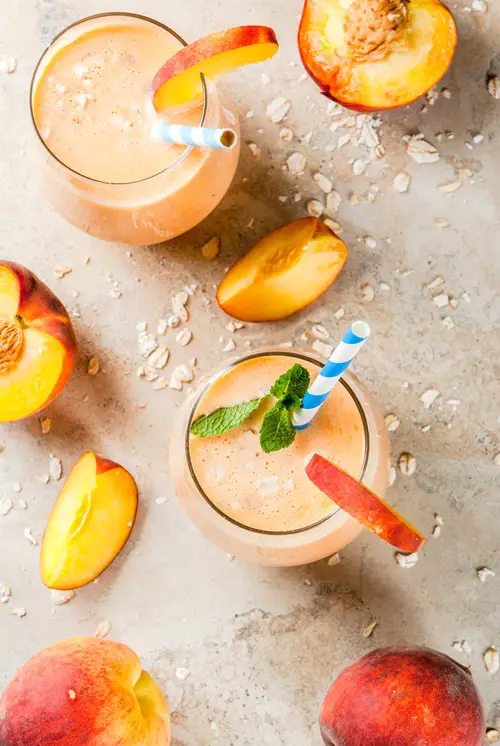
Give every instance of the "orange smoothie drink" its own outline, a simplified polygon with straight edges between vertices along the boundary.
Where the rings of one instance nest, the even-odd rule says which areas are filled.
[[[31,91],[31,109],[37,135],[37,152],[43,191],[62,216],[79,228],[101,239],[129,244],[153,244],[168,240],[194,227],[216,207],[229,187],[237,167],[239,146],[228,152],[166,143],[155,134],[155,127],[163,121],[175,124],[238,128],[237,119],[231,108],[223,103],[215,86],[205,79],[199,99],[158,114],[154,109],[151,87],[155,74],[185,43],[176,33],[156,21],[133,14],[118,13],[99,15],[80,21],[64,30],[46,50],[35,71]]]
[[[297,431],[294,442],[286,449],[264,454],[259,441],[259,430],[262,418],[273,402],[266,401],[246,420],[236,428],[218,436],[199,437],[190,433],[191,424],[201,415],[262,396],[269,392],[273,383],[296,362],[305,367],[313,380],[323,365],[310,356],[288,351],[278,350],[256,353],[225,366],[187,400],[173,434],[171,448],[171,468],[177,493],[192,520],[205,535],[226,551],[243,559],[261,564],[283,566],[309,563],[333,554],[345,546],[361,532],[360,524],[339,508],[309,480],[305,472],[305,462],[310,455],[318,452],[382,497],[388,484],[390,464],[390,445],[382,416],[364,386],[349,372],[345,373],[307,429]]]

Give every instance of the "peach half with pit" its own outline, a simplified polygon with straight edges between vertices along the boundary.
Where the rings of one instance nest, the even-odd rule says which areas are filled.
[[[320,728],[326,746],[449,746],[482,746],[485,733],[484,711],[479,693],[475,685],[470,671],[446,655],[432,649],[415,647],[387,647],[372,651],[345,669],[333,684],[327,694],[320,712]]]
[[[118,464],[88,452],[81,457],[72,469],[53,507],[47,523],[42,542],[40,562],[41,579],[48,588],[60,590],[72,590],[92,582],[111,564],[128,540],[135,520],[138,503],[138,494],[136,482],[129,472]]]
[[[407,105],[430,90],[446,72],[452,60],[457,41],[457,30],[451,11],[439,0],[306,0],[298,34],[299,48],[303,63],[310,75],[327,96],[346,107],[360,111],[383,110]]]
[[[20,669],[8,685],[0,699],[0,745],[5,746],[137,746],[168,746],[170,742],[170,721],[167,701],[158,686],[142,666],[136,654],[123,644],[103,639],[81,637],[63,640],[36,654]]]
[[[249,322],[273,321],[287,317],[313,302],[325,292],[337,278],[347,259],[348,251],[345,243],[319,219],[310,217],[297,220],[270,233],[261,240],[227,272],[217,291],[217,301],[222,310],[234,318]]]
[[[266,26],[250,25],[231,28],[211,34],[184,47],[171,57],[160,69],[155,76],[152,83],[153,101],[156,110],[160,111],[195,99],[201,95],[203,90],[202,74],[214,82],[228,73],[246,65],[266,61],[278,51],[278,44],[274,30]]]
[[[50,289],[25,267],[6,260],[0,260],[0,423],[16,421],[37,413],[49,404],[62,390],[70,377],[76,360],[77,348],[75,335],[67,311]]]

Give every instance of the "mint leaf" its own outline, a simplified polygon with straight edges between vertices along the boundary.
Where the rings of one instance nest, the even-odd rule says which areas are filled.
[[[302,406],[302,398],[294,394],[289,394],[283,398],[281,402],[290,412],[299,408]]]
[[[268,453],[286,448],[294,441],[296,432],[292,422],[291,414],[282,402],[277,402],[274,407],[267,412],[263,418],[260,430],[260,442],[263,452]]]
[[[195,435],[201,437],[207,437],[221,435],[237,427],[249,417],[260,405],[267,397],[265,396],[232,406],[218,409],[213,412],[209,415],[202,415],[191,424],[190,432]]]
[[[308,371],[301,365],[296,363],[275,382],[270,393],[278,399],[282,399],[289,395],[294,395],[298,397],[302,400],[308,389],[310,381],[310,376]]]

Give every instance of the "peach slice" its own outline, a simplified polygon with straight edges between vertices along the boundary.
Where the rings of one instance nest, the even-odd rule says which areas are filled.
[[[275,33],[271,28],[263,26],[243,26],[229,29],[209,35],[181,49],[162,66],[154,78],[152,86],[154,106],[158,112],[173,106],[195,99],[202,93],[202,74],[215,81],[227,73],[249,64],[261,62],[273,56],[279,48]]]
[[[129,648],[120,643],[105,639],[78,637],[60,641],[34,655],[14,676],[0,698],[0,744],[6,746],[112,746],[170,746],[170,721],[168,703],[160,688],[143,668],[138,656]]]
[[[425,538],[401,516],[379,497],[338,467],[316,453],[306,465],[306,473],[312,483],[353,518],[369,529],[378,536],[399,549],[408,552],[417,552],[425,542]]]
[[[327,96],[347,107],[360,111],[382,110],[407,105],[431,89],[442,77],[451,63],[457,40],[457,29],[451,12],[438,0],[306,0],[299,30],[299,47],[302,60],[308,72]]]
[[[72,590],[92,582],[108,567],[122,549],[130,535],[137,511],[138,495],[136,483],[130,473],[116,463],[100,457],[89,451],[81,457],[71,471],[54,505],[48,520],[42,543],[40,564],[42,581],[48,588],[62,590]]]
[[[2,259],[0,265],[0,423],[15,421],[37,413],[51,402],[65,386],[72,372],[76,358],[76,338],[67,311],[50,289],[28,270],[22,266]]]
[[[243,321],[256,322],[269,321],[285,318],[316,300],[336,279],[347,259],[347,247],[326,225],[316,218],[303,218],[270,233],[260,241],[227,272],[217,291],[217,300],[221,309],[230,315]]]

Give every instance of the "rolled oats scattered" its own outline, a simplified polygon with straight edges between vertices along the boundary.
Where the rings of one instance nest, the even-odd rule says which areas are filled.
[[[164,335],[167,331],[168,327],[168,323],[166,319],[160,319],[158,323],[157,329],[157,333],[160,335]]]
[[[395,432],[400,425],[400,421],[396,414],[388,414],[385,418],[385,422],[388,432]]]
[[[185,668],[180,667],[176,669],[175,673],[176,677],[180,680],[185,680],[189,675],[189,670]]]
[[[108,620],[104,620],[99,623],[96,629],[94,636],[102,639],[106,637],[109,633],[111,629],[111,624]]]
[[[314,199],[307,202],[307,212],[311,217],[320,218],[323,213],[324,205],[318,200]]]
[[[414,474],[416,470],[416,460],[414,456],[408,452],[402,452],[398,460],[398,465],[402,473],[406,476],[410,476]]]
[[[48,434],[51,430],[52,423],[51,422],[50,418],[46,417],[41,417],[39,420],[42,433],[44,435]]]
[[[407,144],[406,152],[416,163],[420,164],[433,163],[438,161],[440,157],[438,150],[431,144],[424,139],[422,135],[415,135],[410,137]]]
[[[359,159],[355,159],[352,165],[353,174],[356,176],[364,173],[368,165],[368,161],[362,158],[357,158]]]
[[[89,361],[87,371],[89,376],[96,376],[98,373],[100,369],[100,365],[99,361],[96,357],[92,357]]]
[[[489,743],[495,743],[499,741],[500,739],[500,732],[495,728],[487,728],[486,733],[486,738]]]
[[[162,390],[168,387],[169,387],[169,383],[168,379],[161,377],[160,377],[153,383],[152,387],[154,391]]]
[[[374,621],[365,627],[363,631],[363,637],[366,638],[370,637],[378,624],[378,622]]]
[[[325,218],[323,221],[326,226],[333,232],[337,234],[341,234],[342,233],[342,229],[339,223],[329,218]]]
[[[281,139],[288,142],[292,141],[293,137],[293,133],[292,130],[286,127],[283,127],[280,131],[279,135]]]
[[[147,358],[159,347],[158,342],[155,336],[144,331],[145,332],[140,332],[138,339],[139,350],[142,357]]]
[[[326,194],[330,194],[333,190],[333,186],[332,181],[319,171],[313,174],[313,179],[319,188]]]
[[[13,507],[13,503],[11,499],[9,498],[5,498],[1,500],[0,501],[0,516],[6,516],[10,511]]]
[[[443,308],[449,305],[449,301],[450,299],[448,295],[443,293],[444,294],[440,294],[433,297],[433,301],[435,305],[439,308]]]
[[[224,346],[222,351],[225,352],[232,352],[235,348],[236,350],[236,345],[233,339],[229,339],[225,345]]]
[[[11,613],[19,618],[22,618],[26,616],[26,612],[25,608],[21,607],[14,606],[10,606],[9,608]]]
[[[407,569],[413,568],[416,564],[419,558],[418,553],[404,554],[397,551],[394,556],[397,563],[400,567]]]
[[[341,559],[338,553],[336,553],[328,558],[327,563],[327,565],[331,567],[340,565],[341,563]]]
[[[340,320],[341,319],[345,316],[345,312],[344,308],[339,308],[335,313],[334,311],[334,316],[336,320]]]
[[[247,144],[249,149],[253,157],[258,160],[261,156],[261,149],[256,143],[250,142],[248,143]]]
[[[481,582],[485,583],[488,577],[495,577],[495,572],[489,568],[485,566],[480,568],[479,568],[475,571],[478,577]]]
[[[326,199],[326,207],[327,211],[332,212],[336,212],[338,209],[342,200],[341,196],[338,191],[332,190],[328,195]]]
[[[65,604],[72,600],[76,594],[74,590],[51,590],[51,598],[53,606],[60,606]]]
[[[266,115],[269,120],[274,123],[280,123],[285,119],[291,107],[291,102],[283,97],[278,97],[269,103],[266,109]]]
[[[367,236],[365,237],[364,238],[364,242],[367,247],[368,248],[372,250],[376,248],[377,244],[376,240],[372,237],[371,236]]]
[[[322,324],[317,324],[312,327],[311,332],[314,337],[319,340],[326,342],[330,339],[330,335],[328,331]]]
[[[289,156],[286,162],[288,169],[292,174],[296,175],[300,175],[304,172],[306,165],[306,159],[304,155],[300,152],[296,152]]]
[[[458,178],[453,181],[441,184],[438,186],[438,190],[443,193],[452,193],[456,191],[461,187],[463,182],[461,178]]]
[[[454,323],[450,316],[448,316],[444,318],[443,317],[442,322],[443,326],[450,330],[454,328]]]
[[[65,278],[64,277],[72,272],[72,268],[64,266],[56,266],[54,269],[54,273],[56,277],[56,278],[61,279]]]
[[[442,529],[442,527],[438,525],[437,525],[433,527],[432,534],[433,538],[437,538],[440,536]]]
[[[454,650],[465,653],[466,655],[470,655],[472,652],[472,648],[467,640],[463,639],[464,640],[458,640],[453,642],[451,646]]]
[[[494,76],[490,77],[487,83],[487,87],[488,91],[492,97],[496,99],[500,99],[500,78]]]
[[[17,61],[15,57],[7,55],[2,55],[0,58],[0,72],[10,75],[16,71],[17,67]]]
[[[115,287],[110,290],[109,295],[112,299],[120,299],[123,295],[123,291],[119,288]]]
[[[30,528],[25,528],[23,532],[24,537],[28,542],[34,546],[36,546],[38,542],[37,541],[35,537],[34,537]]]
[[[163,505],[167,503],[167,498],[165,497],[157,497],[154,502],[158,505]]]
[[[362,298],[363,302],[367,303],[373,301],[375,297],[375,293],[374,289],[370,283],[364,283],[360,289],[362,294]]]
[[[220,251],[221,239],[217,236],[213,236],[201,249],[202,255],[206,260],[211,261],[216,258]]]
[[[452,224],[447,219],[441,218],[436,218],[434,222],[438,227],[443,228],[448,227]]]
[[[328,359],[333,351],[333,345],[326,344],[320,340],[315,340],[312,345],[312,347],[322,358]]]
[[[61,460],[55,456],[51,455],[49,462],[48,470],[50,476],[53,480],[58,481],[61,479],[63,471],[62,464]]]
[[[192,332],[188,329],[184,327],[176,336],[176,342],[182,346],[187,346],[192,339]]]
[[[423,404],[426,410],[430,408],[436,399],[441,393],[437,390],[433,389],[429,389],[420,396],[420,400]]]
[[[150,356],[148,359],[148,365],[149,365],[158,370],[163,369],[167,365],[170,355],[170,351],[167,347],[163,346],[159,346]]]
[[[436,288],[441,286],[444,282],[443,278],[439,276],[437,276],[434,280],[427,284],[426,287],[428,289],[436,289]]]
[[[393,190],[399,193],[404,193],[408,192],[410,186],[411,180],[411,175],[405,171],[397,173],[393,180]]]
[[[483,654],[483,659],[486,670],[489,674],[493,675],[497,673],[500,669],[500,655],[495,647],[491,646]]]

